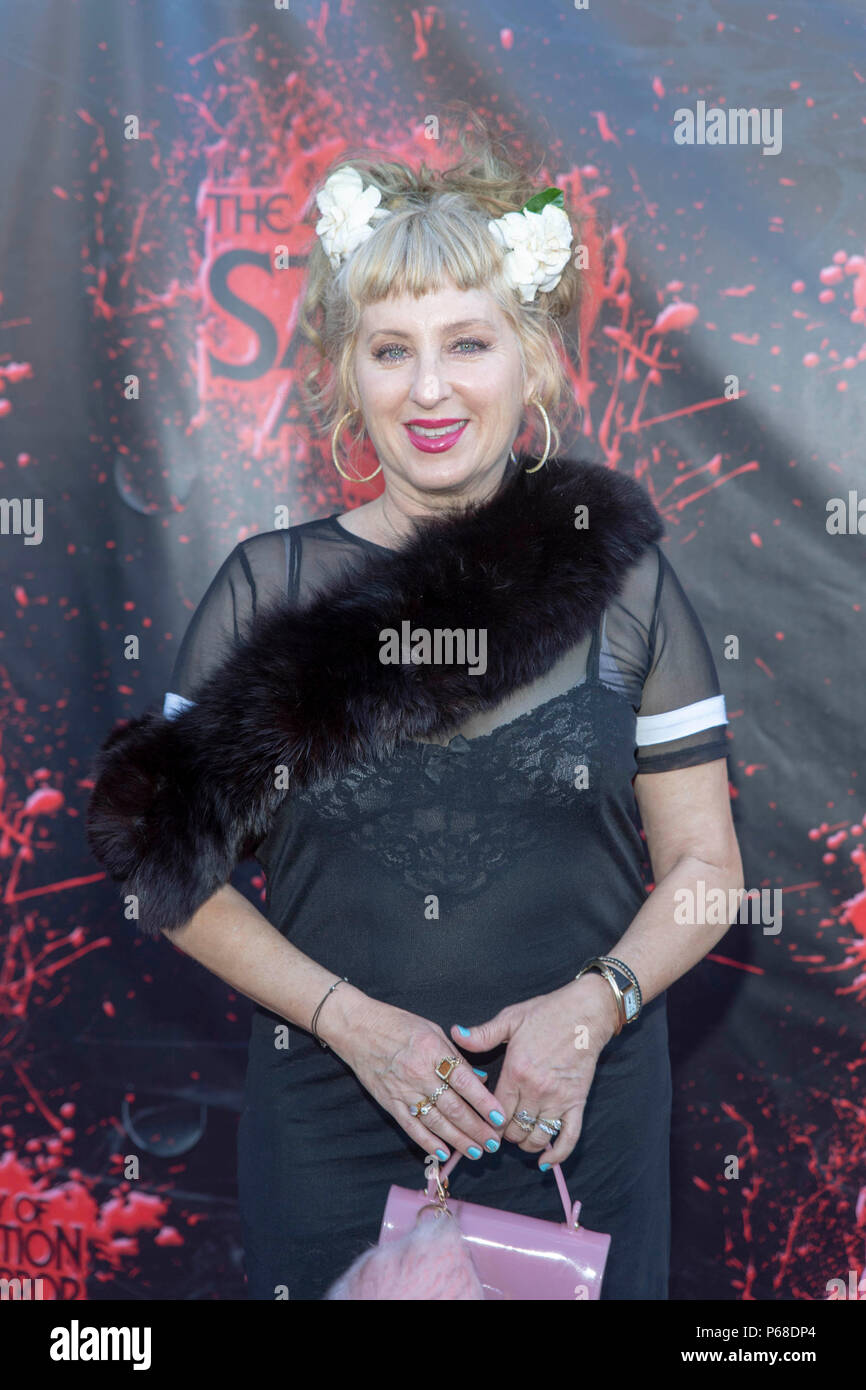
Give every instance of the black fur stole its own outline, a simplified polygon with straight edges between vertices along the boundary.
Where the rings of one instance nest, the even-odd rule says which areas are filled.
[[[354,764],[384,758],[406,740],[448,734],[469,714],[493,708],[509,693],[539,677],[589,632],[620,588],[628,568],[664,530],[646,491],[631,478],[595,464],[552,458],[535,474],[526,474],[527,458],[508,468],[497,494],[446,516],[418,520],[411,537],[391,553],[369,553],[351,574],[303,606],[280,601],[261,613],[219,668],[194,692],[196,703],[173,718],[152,710],[112,731],[94,760],[86,826],[90,848],[110,876],[138,899],[139,929],[153,937],[185,923],[265,837],[283,797],[325,775],[340,776]],[[413,629],[486,629],[487,655],[483,674],[464,664],[409,664],[382,663],[383,629],[401,630],[407,619]]]

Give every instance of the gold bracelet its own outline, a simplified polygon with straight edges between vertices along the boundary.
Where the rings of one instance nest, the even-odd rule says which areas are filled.
[[[622,991],[627,1024],[634,1022],[639,1018],[643,1005],[642,994],[637,977],[633,969],[624,962],[610,955],[604,955],[597,958],[611,967],[616,977],[616,970],[620,971],[630,983],[626,985],[619,985]]]
[[[608,982],[614,994],[617,1008],[618,1024],[614,1036],[619,1036],[626,1020],[625,1007],[621,990],[613,974],[607,965],[598,958],[593,958],[587,961],[575,977],[575,981],[580,979],[588,971],[593,970],[602,975]]]

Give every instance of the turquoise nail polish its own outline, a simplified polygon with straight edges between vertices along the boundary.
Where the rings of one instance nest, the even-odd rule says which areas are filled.
[[[447,1161],[448,1156],[444,1150],[440,1149],[436,1149],[436,1155],[440,1161],[444,1162]]]
[[[485,1148],[490,1152],[496,1152],[500,1146],[498,1140],[490,1138],[485,1144]]]
[[[499,1125],[503,1125],[505,1116],[499,1111],[494,1109],[490,1112],[489,1117],[492,1123]]]
[[[459,1025],[456,1025],[458,1032],[464,1037],[469,1037],[471,1030]]]
[[[483,1070],[477,1068],[473,1068],[474,1072],[483,1079],[486,1079],[487,1075],[487,1072]]]
[[[552,1164],[546,1162],[540,1165],[540,1171],[545,1172],[549,1170]]]
[[[474,1159],[478,1159],[483,1155],[480,1149],[472,1145],[467,1151],[470,1158]]]

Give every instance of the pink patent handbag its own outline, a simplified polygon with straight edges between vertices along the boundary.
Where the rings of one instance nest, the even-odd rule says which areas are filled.
[[[566,1219],[562,1224],[456,1199],[448,1193],[448,1177],[462,1155],[454,1152],[437,1177],[435,1166],[429,1173],[426,1191],[391,1185],[378,1238],[380,1246],[399,1239],[410,1233],[424,1211],[433,1216],[447,1212],[454,1218],[466,1243],[486,1300],[598,1300],[612,1236],[579,1226],[580,1201],[572,1203],[559,1165],[552,1165]]]

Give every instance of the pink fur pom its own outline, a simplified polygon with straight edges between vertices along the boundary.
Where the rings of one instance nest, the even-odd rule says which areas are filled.
[[[425,1218],[410,1232],[396,1241],[376,1246],[362,1254],[325,1294],[325,1300],[446,1300],[450,1301],[483,1300],[485,1295],[472,1261],[470,1252],[453,1218]]]

